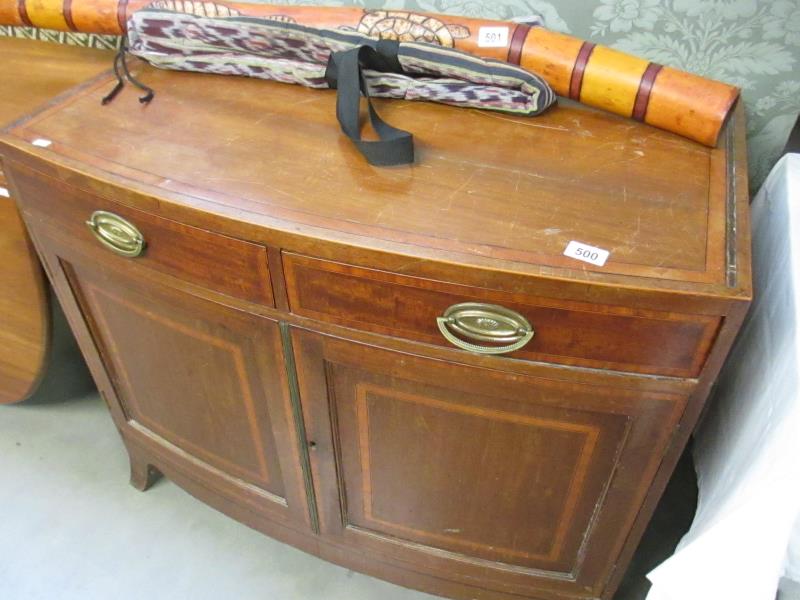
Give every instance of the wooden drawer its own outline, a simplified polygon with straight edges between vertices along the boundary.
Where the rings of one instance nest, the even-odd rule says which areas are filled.
[[[128,261],[135,261],[150,268],[221,293],[253,302],[274,306],[273,296],[269,274],[266,247],[190,226],[116,203],[15,164],[11,169],[14,182],[19,189],[23,210],[37,219],[55,225],[71,244],[76,243],[86,245],[120,261],[120,269]],[[106,211],[117,215],[136,227],[142,235],[146,245],[142,254],[134,258],[118,256],[101,244],[87,225],[87,221],[95,211]]]
[[[296,314],[361,329],[445,346],[450,345],[437,327],[437,319],[450,306],[466,302],[479,302],[500,305],[517,312],[526,318],[532,326],[535,334],[529,343],[511,355],[517,358],[595,368],[694,378],[701,370],[721,322],[721,317],[655,311],[520,295],[367,269],[284,252],[283,259],[290,309]]]

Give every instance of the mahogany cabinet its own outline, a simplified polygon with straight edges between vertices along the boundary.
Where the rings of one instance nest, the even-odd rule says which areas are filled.
[[[692,429],[750,302],[749,233],[741,110],[728,126],[719,147],[711,150],[640,124],[568,104],[537,119],[501,118],[434,105],[379,102],[391,121],[418,132],[419,160],[412,168],[370,168],[337,132],[332,94],[264,82],[153,71],[143,67],[140,75],[158,94],[146,109],[127,91],[106,108],[97,101],[110,80],[89,84],[0,137],[0,155],[30,232],[131,457],[132,483],[144,490],[162,473],[212,506],[261,531],[331,561],[415,588],[454,598],[559,600],[611,598]],[[563,254],[570,240],[610,250],[605,265],[589,264]],[[39,138],[52,142],[45,150],[30,143]]]

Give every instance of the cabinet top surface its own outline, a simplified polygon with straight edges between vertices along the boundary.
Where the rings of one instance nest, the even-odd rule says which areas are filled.
[[[108,69],[113,53],[108,51],[56,44],[52,43],[7,37],[0,37],[0,90],[0,128],[16,120],[23,117],[44,103],[85,80]]]
[[[737,115],[714,150],[640,123],[563,102],[539,118],[525,118],[419,102],[377,101],[380,114],[392,124],[414,132],[418,159],[412,167],[378,168],[368,165],[340,132],[335,116],[335,93],[251,79],[159,71],[140,64],[140,78],[157,91],[151,105],[139,105],[137,90],[130,85],[108,106],[101,107],[100,98],[114,85],[110,78],[85,87],[14,128],[6,141],[27,153],[113,181],[123,181],[161,200],[216,214],[243,226],[255,226],[424,259],[574,280],[728,295],[748,294],[749,284],[746,184],[741,114]],[[602,268],[563,255],[571,240],[608,250],[611,254]],[[46,151],[31,146],[37,137],[53,142]]]
[[[43,104],[83,81],[108,69],[108,62],[113,56],[112,52],[31,40],[0,36],[0,129],[25,116]],[[5,182],[0,164],[0,186]]]

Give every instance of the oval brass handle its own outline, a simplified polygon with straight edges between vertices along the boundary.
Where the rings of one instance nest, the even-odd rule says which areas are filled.
[[[125,219],[113,213],[105,211],[94,211],[86,224],[100,243],[110,250],[122,256],[129,257],[136,257],[142,254],[146,245],[144,237],[134,225]]]
[[[522,348],[533,338],[534,332],[529,322],[519,313],[501,306],[481,303],[461,303],[449,307],[437,320],[437,324],[442,334],[449,342],[462,349],[482,354],[503,354],[513,352]],[[470,340],[505,345],[499,346],[487,346],[475,344],[460,338]]]

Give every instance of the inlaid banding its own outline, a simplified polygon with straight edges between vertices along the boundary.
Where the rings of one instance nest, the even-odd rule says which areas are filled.
[[[521,61],[522,51],[529,32],[531,30],[531,26],[520,22],[516,27],[512,36],[506,61],[512,64],[519,65]]]
[[[70,30],[74,32],[78,32],[78,29],[73,19],[72,12],[72,0],[63,0],[63,13],[64,19],[66,23]]]
[[[127,30],[127,8],[128,0],[120,0],[117,6],[117,18],[121,33],[125,34]]]
[[[26,26],[32,27],[34,26],[29,16],[26,5],[26,0],[18,0],[17,3],[18,12],[21,19]]]
[[[637,93],[633,110],[631,117],[639,121],[644,121],[646,115],[651,93],[657,76],[663,67],[662,65],[655,63],[650,63],[643,74]]]
[[[574,100],[579,101],[582,87],[585,70],[589,60],[596,46],[594,43],[586,41],[582,45],[579,52],[571,74],[569,92],[569,97]]]

